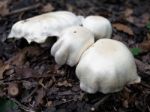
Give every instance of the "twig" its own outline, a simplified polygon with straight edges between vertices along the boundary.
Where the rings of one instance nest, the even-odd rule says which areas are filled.
[[[34,88],[36,89],[32,89],[34,90],[28,95],[24,98],[23,99],[22,101],[25,101],[26,100],[31,96],[37,91],[38,87]]]
[[[100,105],[110,97],[110,95],[108,95],[106,96],[94,104],[92,108],[95,110],[97,110]]]
[[[9,79],[11,80],[2,79],[0,80],[0,84],[3,83],[8,83],[16,81],[28,80],[33,79],[47,78],[52,78],[52,76],[48,75],[46,76],[41,76],[37,77],[39,76],[35,77],[30,77],[17,79]]]
[[[71,99],[57,104],[54,104],[55,108],[57,106],[61,106],[60,105],[68,103],[74,101],[74,99]]]
[[[16,14],[27,11],[35,9],[41,6],[41,4],[39,3],[37,4],[23,8],[19,9],[17,9],[11,12],[4,16],[8,16]]]
[[[141,83],[142,87],[143,86],[149,89],[150,89],[150,86],[143,81]]]

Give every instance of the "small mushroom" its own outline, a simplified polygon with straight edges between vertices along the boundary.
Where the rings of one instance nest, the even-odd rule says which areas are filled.
[[[82,26],[90,30],[94,33],[96,39],[107,38],[111,38],[112,30],[111,24],[109,20],[101,16],[89,16],[84,19],[82,24],[84,25]]]
[[[60,35],[60,37],[57,41],[52,47],[51,49],[51,53],[55,58],[56,63],[60,65],[62,65],[66,63],[67,64],[71,66],[73,66],[77,64],[79,60],[79,59],[82,54],[87,48],[93,44],[94,44],[94,35],[87,29],[83,27],[79,26],[72,26],[74,27],[70,27],[66,29],[64,29]]]
[[[127,84],[132,84],[140,82],[141,78],[138,76],[136,67],[135,63],[134,58],[128,48],[122,43],[116,40],[108,39],[100,39],[88,49],[85,51],[81,57],[76,69],[76,74],[80,81],[80,88],[84,91],[88,92],[89,93],[101,92],[107,94],[105,93],[110,93],[119,91]]]
[[[15,83],[10,83],[7,89],[8,89],[8,94],[14,97],[18,95],[19,93],[19,88],[17,84]]]
[[[10,33],[8,37],[9,38],[15,38],[19,39],[21,38],[25,38],[29,43],[33,41],[38,43],[42,43],[48,38],[46,37],[53,36],[58,36],[60,32],[64,29],[68,27],[73,26],[81,25],[81,24],[83,17],[81,16],[77,16],[71,12],[65,11],[58,11],[54,12],[51,12],[47,13],[37,16],[24,20],[22,20],[18,22],[13,25]]]

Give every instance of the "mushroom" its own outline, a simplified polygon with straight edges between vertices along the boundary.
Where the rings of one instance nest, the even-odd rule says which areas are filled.
[[[88,29],[92,31],[90,32],[93,32],[95,36],[95,37],[97,40],[103,38],[111,38],[112,30],[111,24],[109,20],[101,16],[89,16],[84,19],[82,24],[84,25],[82,26]]]
[[[88,92],[89,93],[101,92],[106,94],[107,93],[111,93],[119,91],[127,84],[130,84],[139,83],[141,79],[138,75],[135,63],[134,58],[128,48],[122,43],[116,40],[108,39],[100,39],[88,49],[85,51],[81,57],[76,69],[76,74],[78,78],[80,81],[80,88],[84,91]]]
[[[55,58],[56,63],[60,65],[62,65],[66,63],[67,64],[71,66],[73,66],[77,64],[79,60],[79,59],[82,54],[87,48],[93,44],[94,44],[94,35],[87,29],[83,27],[79,26],[72,26],[74,27],[70,27],[66,29],[64,29],[60,35],[60,37],[57,41],[52,47],[51,49],[51,53]]]
[[[51,12],[47,13],[37,16],[24,20],[22,20],[18,22],[13,25],[10,33],[8,37],[9,38],[15,38],[19,39],[23,37],[29,42],[29,43],[33,41],[38,43],[42,43],[48,38],[46,37],[53,36],[59,36],[59,33],[64,29],[71,26],[77,26],[81,25],[81,24],[83,17],[81,16],[77,16],[71,12],[65,11],[58,11],[54,12]]]

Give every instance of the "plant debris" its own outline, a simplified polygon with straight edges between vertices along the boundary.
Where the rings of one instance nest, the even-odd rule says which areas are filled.
[[[129,0],[125,1],[115,0],[91,0],[72,0],[68,1],[64,0],[57,1],[51,0],[1,0],[0,3],[0,110],[3,112],[23,112],[21,111],[30,112],[93,112],[100,112],[98,111],[107,112],[150,112],[150,55],[149,44],[150,35],[149,37],[150,29],[149,31],[150,13],[150,4],[149,0],[139,1],[141,0]],[[76,76],[74,67],[70,67],[66,65],[60,67],[55,63],[54,58],[50,54],[51,45],[55,44],[51,42],[48,46],[43,46],[33,42],[29,45],[25,39],[14,40],[12,39],[6,39],[11,28],[14,23],[20,20],[23,20],[43,13],[48,11],[52,11],[54,10],[70,10],[74,13],[78,15],[82,15],[86,16],[91,15],[100,15],[105,17],[109,19],[113,25],[113,34],[112,38],[120,41],[126,44],[130,48],[141,48],[140,54],[139,51],[135,57],[138,70],[138,74],[141,76],[142,80],[141,84],[128,85],[120,92],[115,93],[111,94],[105,95],[101,93],[92,94],[88,94],[82,91],[79,86],[79,81]]]

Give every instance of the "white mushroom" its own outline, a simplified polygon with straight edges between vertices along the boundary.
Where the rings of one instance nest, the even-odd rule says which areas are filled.
[[[93,44],[94,44],[94,35],[87,29],[80,26],[73,26],[68,28],[61,32],[60,37],[57,41],[52,47],[51,49],[51,53],[55,58],[56,63],[60,65],[62,65],[66,63],[67,64],[71,66],[73,66],[77,64],[79,60],[79,59],[82,54],[87,48]]]
[[[18,22],[13,25],[10,33],[8,37],[9,38],[19,38],[17,39],[24,37],[29,43],[33,41],[37,42],[38,43],[42,43],[46,40],[48,36],[58,36],[61,31],[66,28],[72,26],[81,25],[81,24],[83,17],[81,16],[77,16],[71,12],[65,11],[58,11],[54,12],[51,12],[47,13],[37,16],[24,20],[22,20]]]
[[[112,30],[111,24],[109,20],[101,16],[89,16],[84,19],[82,24],[84,25],[82,26],[90,30],[94,33],[96,39],[107,38],[111,38]]]
[[[88,49],[85,51],[81,57],[76,69],[76,74],[80,81],[80,88],[84,91],[88,92],[89,93],[94,93],[100,91],[98,92],[106,93],[110,93],[119,91],[127,84],[132,83],[136,83],[140,82],[140,78],[137,74],[137,71],[135,63],[134,58],[128,48],[122,43],[118,41],[110,39],[100,39]]]

